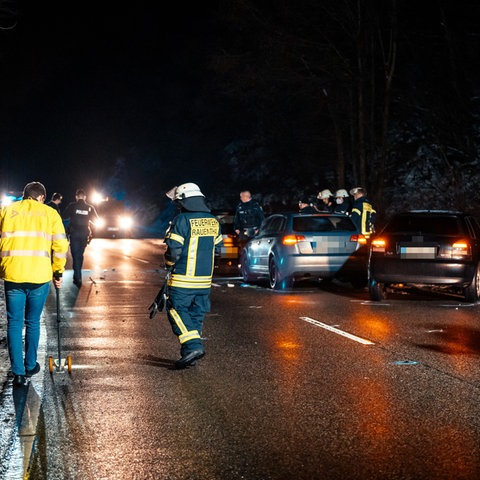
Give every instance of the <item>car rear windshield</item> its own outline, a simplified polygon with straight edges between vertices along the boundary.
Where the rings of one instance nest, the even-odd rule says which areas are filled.
[[[385,231],[387,233],[418,233],[444,235],[457,235],[461,233],[461,228],[458,219],[453,216],[419,216],[400,216],[396,217],[386,226]]]
[[[345,231],[349,232],[357,230],[350,218],[346,217],[339,217],[333,216],[331,217],[293,217],[293,231],[300,232],[322,232]]]

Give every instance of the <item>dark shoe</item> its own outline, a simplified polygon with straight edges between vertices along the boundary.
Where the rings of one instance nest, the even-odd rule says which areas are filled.
[[[36,364],[34,368],[30,370],[26,370],[26,377],[30,377],[33,375],[37,374],[40,370],[40,366],[38,362],[36,362]]]
[[[175,363],[175,368],[178,369],[182,369],[194,365],[196,360],[201,358],[205,355],[205,351],[200,349],[198,349],[190,352],[184,355],[178,360]]]
[[[28,383],[28,381],[24,375],[14,375],[13,383],[13,387],[22,387],[27,385]]]

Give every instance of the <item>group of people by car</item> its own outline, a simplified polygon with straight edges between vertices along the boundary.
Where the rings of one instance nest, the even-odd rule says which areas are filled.
[[[370,237],[374,230],[374,226],[376,218],[376,212],[371,201],[367,197],[366,189],[362,187],[355,187],[350,190],[350,194],[344,189],[339,189],[333,194],[329,189],[325,189],[319,192],[314,202],[311,197],[305,196],[300,197],[298,204],[300,214],[325,213],[337,213],[349,215],[363,235]]]

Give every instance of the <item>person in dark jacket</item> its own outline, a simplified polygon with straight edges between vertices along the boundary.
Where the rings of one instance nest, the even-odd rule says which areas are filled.
[[[57,193],[53,193],[53,194],[50,201],[47,203],[45,204],[53,208],[60,214],[60,205],[62,201],[62,197],[63,198],[61,194],[56,192]]]
[[[252,237],[257,233],[259,228],[265,217],[263,210],[256,200],[252,199],[250,191],[246,190],[240,192],[240,202],[237,206],[234,218],[234,228],[239,237],[240,244],[243,245]]]
[[[318,193],[317,198],[319,201],[317,205],[316,206],[316,210],[320,212],[330,212],[330,214],[333,210],[334,206],[333,200],[332,202],[333,195],[329,189],[325,189]]]
[[[366,238],[369,238],[374,231],[374,226],[376,218],[376,212],[372,203],[366,198],[367,192],[363,187],[355,187],[349,191],[354,199],[351,212],[351,218],[357,227]]]
[[[86,192],[82,189],[77,189],[75,197],[77,201],[69,203],[63,213],[62,219],[69,221],[68,227],[68,231],[70,243],[70,247],[73,263],[73,282],[79,288],[82,284],[82,269],[84,257],[84,252],[91,236],[91,230],[90,226],[98,219],[98,215],[94,207],[86,202]]]
[[[220,249],[223,239],[218,221],[206,204],[204,197],[197,184],[192,183],[185,183],[175,189],[175,201],[181,208],[180,213],[173,219],[165,237],[167,248],[165,254],[165,264],[171,272],[168,281],[168,295],[166,305],[167,314],[173,333],[177,336],[180,343],[180,350],[181,358],[175,362],[175,368],[182,369],[194,365],[198,359],[202,358],[205,354],[201,336],[205,314],[210,311],[210,292],[214,267],[214,261],[215,251]]]
[[[302,197],[299,201],[298,203],[299,207],[299,213],[304,214],[310,214],[317,213],[313,207],[309,198],[307,197]]]

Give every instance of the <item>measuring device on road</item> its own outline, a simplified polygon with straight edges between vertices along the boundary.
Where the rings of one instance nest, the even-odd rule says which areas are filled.
[[[53,356],[49,356],[49,371],[51,374],[55,371],[56,372],[65,372],[65,369],[70,374],[72,370],[72,356],[68,354],[66,358],[62,358],[61,353],[61,344],[60,325],[61,321],[60,306],[60,299],[59,288],[55,286],[56,298],[57,341],[58,341],[58,358],[54,360]],[[58,272],[54,272],[54,277],[57,281],[60,277],[61,279],[62,274]]]

